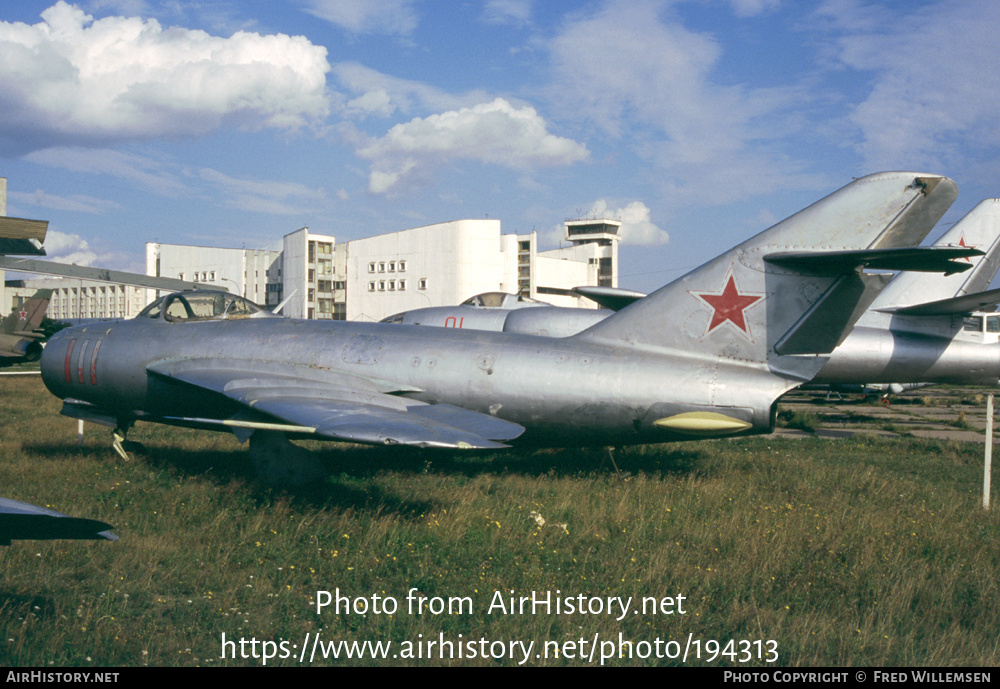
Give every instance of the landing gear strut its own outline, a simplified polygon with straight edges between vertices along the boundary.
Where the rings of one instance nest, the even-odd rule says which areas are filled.
[[[118,424],[113,433],[113,439],[112,446],[116,453],[126,461],[130,461],[133,457],[129,455],[129,452],[144,452],[145,448],[141,443],[134,441],[127,441],[126,436],[129,429],[135,421],[125,421],[119,420]]]
[[[630,475],[627,471],[625,475],[619,470],[614,457],[614,452],[615,448],[611,446],[605,447],[606,453],[606,457],[603,459],[598,471],[604,466],[604,462],[610,459],[618,477],[622,483],[626,482]]]

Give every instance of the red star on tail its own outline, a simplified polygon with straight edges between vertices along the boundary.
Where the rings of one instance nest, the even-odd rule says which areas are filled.
[[[978,248],[978,245],[969,245],[965,243],[964,233],[960,238],[958,245],[964,248]],[[956,260],[964,261],[971,264],[971,257],[964,257]]]
[[[713,314],[706,335],[727,322],[731,324],[750,338],[750,332],[745,319],[745,310],[764,298],[762,295],[740,294],[731,269],[727,275],[722,291],[717,293],[700,292],[690,291],[693,295],[713,309]]]

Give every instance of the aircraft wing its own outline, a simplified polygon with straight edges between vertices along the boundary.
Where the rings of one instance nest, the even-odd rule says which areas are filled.
[[[12,540],[88,539],[117,541],[119,537],[110,531],[114,527],[99,521],[73,517],[42,507],[6,498],[0,498],[0,545],[9,545]]]
[[[1000,302],[1000,288],[926,303],[903,307],[879,309],[880,312],[917,316],[932,316],[968,314],[974,311],[983,311],[995,308]]]
[[[431,404],[398,396],[398,392],[420,392],[415,387],[395,385],[389,381],[362,377],[326,369],[273,362],[240,361],[207,358],[162,361],[148,366],[147,370],[152,374],[218,393],[243,405],[250,411],[262,413],[287,423],[289,432],[312,434],[349,442],[410,445],[424,447],[495,449],[505,447],[500,441],[516,438],[525,430],[522,426],[488,415],[445,404]],[[271,427],[264,423],[242,417],[214,421],[248,437],[255,429]],[[170,419],[201,424],[213,422],[207,419]]]

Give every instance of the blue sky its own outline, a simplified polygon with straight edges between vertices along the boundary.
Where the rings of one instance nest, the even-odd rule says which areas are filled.
[[[983,198],[1000,195],[1000,3],[990,0],[899,2],[752,0],[639,0],[594,2],[362,0],[227,1],[97,0],[73,4],[24,0],[0,8],[0,176],[8,177],[8,214],[51,220],[47,249],[54,258],[115,268],[142,269],[145,241],[265,248],[301,225],[344,240],[460,218],[500,218],[505,232],[539,231],[543,247],[557,246],[562,220],[601,213],[622,219],[621,286],[650,291],[861,175],[893,168],[945,174],[957,181],[961,196],[942,222],[954,222]]]

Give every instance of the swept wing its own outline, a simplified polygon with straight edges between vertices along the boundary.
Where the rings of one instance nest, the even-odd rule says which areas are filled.
[[[146,367],[151,374],[224,395],[251,411],[273,417],[289,425],[282,430],[302,434],[313,434],[336,440],[364,443],[413,445],[423,447],[500,448],[506,446],[494,441],[515,439],[525,430],[522,426],[487,415],[446,404],[430,404],[391,393],[418,392],[416,388],[325,369],[281,363],[212,358],[161,361]],[[247,435],[269,423],[252,417],[244,417],[217,421],[238,434],[241,427]],[[212,424],[209,419],[171,419]]]

